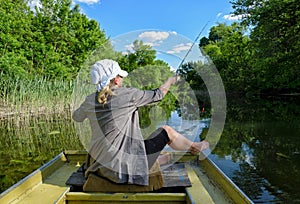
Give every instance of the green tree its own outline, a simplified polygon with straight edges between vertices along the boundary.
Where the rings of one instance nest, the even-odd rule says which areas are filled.
[[[201,78],[201,77],[198,71],[197,70],[201,68],[203,65],[201,61],[197,61],[199,62],[189,62],[185,64],[184,64],[179,68],[177,72],[183,77],[185,81],[189,83],[189,84],[193,90],[203,90],[205,87],[205,85]]]
[[[99,25],[95,20],[91,20],[81,13],[78,5],[72,6],[72,0],[40,0],[41,7],[36,7],[34,12],[30,9],[29,4],[30,0],[18,0],[14,1],[10,0],[0,0],[0,15],[1,19],[0,30],[0,63],[1,71],[5,77],[9,75],[25,77],[32,77],[36,75],[46,75],[50,78],[60,78],[71,79],[75,77],[78,71],[88,56],[90,54],[107,40],[104,31],[101,31]]]
[[[206,37],[204,37],[200,39],[199,47],[200,46],[201,47],[205,46],[209,44],[209,39]]]
[[[163,63],[160,60],[158,64],[162,63],[164,65],[149,65],[141,67],[138,68],[132,71],[128,77],[124,78],[124,84],[127,85],[138,88],[146,90],[149,90],[157,88],[165,82],[167,78],[174,75],[174,74],[170,69],[168,65]],[[167,117],[170,117],[172,110],[173,112],[176,108],[176,104],[177,105],[175,96],[174,96],[172,91],[170,91],[166,96],[159,104],[159,106],[163,108]],[[147,107],[142,109],[142,112],[147,113],[147,115],[151,108]],[[146,119],[146,124],[148,123]]]
[[[137,68],[138,67],[142,67],[148,65],[153,65],[155,64],[156,52],[150,45],[147,45],[142,42],[144,41],[135,40],[133,43],[133,48],[132,46],[133,51],[125,55],[124,56],[119,62],[121,67],[122,67],[128,71],[131,71]]]
[[[0,0],[0,17],[1,21],[0,26],[0,71],[6,75],[19,76],[26,74],[26,67],[30,65],[26,57],[26,51],[28,50],[24,49],[24,44],[28,44],[29,40],[28,40],[32,34],[31,29],[31,18],[32,16],[30,11],[26,4],[23,0]]]
[[[205,84],[202,78],[201,74],[205,73],[206,77],[211,77],[212,80],[205,81],[207,83],[211,83],[215,82],[215,76],[213,72],[209,63],[204,63],[200,60],[195,62],[189,62],[182,65],[177,71],[180,77],[184,79],[177,82],[178,86],[178,89],[174,91],[177,98],[182,99],[180,102],[182,106],[189,107],[185,110],[180,110],[180,115],[185,118],[187,114],[194,117],[194,119],[199,117],[200,115],[197,115],[198,110],[204,111],[205,106],[205,113],[200,114],[202,117],[210,117],[210,99],[208,91],[207,86],[213,87],[215,85],[211,84]],[[194,113],[189,112],[194,110]]]
[[[255,52],[253,64],[254,64],[259,80],[259,86],[266,91],[280,91],[284,92],[289,91],[299,91],[300,83],[300,71],[299,67],[300,63],[300,10],[300,3],[296,0],[271,0],[267,1],[261,0],[234,0],[232,3],[235,10],[234,14],[243,16],[243,24],[250,26],[252,30],[250,35],[251,39],[252,50]]]
[[[65,78],[72,78],[78,71],[84,61],[90,53],[106,41],[104,32],[100,30],[99,24],[94,20],[89,20],[84,14],[80,13],[80,9],[78,5],[76,5],[71,9],[72,0],[41,0],[41,7],[36,9],[32,25],[35,39],[33,44],[30,49],[33,50],[34,67],[39,73],[49,75],[53,77],[59,76]]]
[[[205,52],[212,60],[216,66],[219,71],[225,85],[227,91],[242,92],[247,92],[253,88],[254,80],[254,76],[251,65],[250,61],[251,57],[251,52],[249,49],[249,44],[250,40],[246,33],[245,27],[237,23],[233,23],[233,24],[229,26],[220,23],[216,26],[212,27],[209,34],[208,43],[204,44],[201,40],[199,46],[201,46]]]

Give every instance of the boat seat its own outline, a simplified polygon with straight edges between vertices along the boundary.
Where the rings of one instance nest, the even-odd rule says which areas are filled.
[[[109,180],[98,176],[94,174],[89,174],[89,175],[86,181],[83,186],[83,191],[86,192],[147,192],[157,190],[163,187],[163,179],[162,174],[159,163],[156,161],[149,171],[149,184],[148,186],[144,186],[131,184],[119,184],[112,182]]]
[[[90,174],[87,179],[84,176],[84,169],[83,171],[84,164],[75,172],[70,176],[66,183],[66,184],[71,186],[71,191],[88,192],[101,192],[105,193],[124,192],[122,193],[131,192],[153,192],[151,191],[160,192],[183,192],[186,187],[190,187],[191,185],[184,163],[169,164],[162,166],[156,161],[150,170],[149,179],[149,185],[145,186],[130,184],[118,184],[111,181],[105,178],[98,176],[94,174]]]

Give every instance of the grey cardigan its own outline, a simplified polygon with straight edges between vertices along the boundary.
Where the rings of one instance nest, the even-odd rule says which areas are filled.
[[[113,90],[115,95],[109,97],[106,104],[99,104],[97,101],[97,93],[94,93],[86,97],[85,101],[81,105],[73,114],[73,119],[78,122],[82,122],[85,118],[89,119],[92,131],[92,138],[89,153],[95,161],[86,171],[86,176],[91,172],[96,172],[102,176],[107,178],[116,183],[127,183],[143,185],[148,185],[148,166],[144,143],[141,131],[139,125],[138,107],[162,100],[165,95],[158,89],[149,91],[145,91],[134,88],[129,88],[121,87]]]

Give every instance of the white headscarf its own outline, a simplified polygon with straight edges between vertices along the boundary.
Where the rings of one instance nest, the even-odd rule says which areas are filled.
[[[104,60],[97,61],[91,68],[90,75],[91,83],[96,85],[96,89],[99,91],[109,84],[110,80],[114,78],[118,75],[122,76],[120,77],[125,77],[129,74],[126,71],[122,70],[117,62],[113,60],[108,59],[104,59]]]

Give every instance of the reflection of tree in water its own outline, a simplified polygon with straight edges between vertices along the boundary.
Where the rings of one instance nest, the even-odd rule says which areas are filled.
[[[243,162],[239,164],[240,168],[240,171],[236,171],[235,170],[234,175],[231,179],[232,179],[234,183],[241,187],[241,188],[247,195],[251,195],[251,199],[255,202],[270,202],[270,200],[275,203],[278,201],[275,197],[265,192],[272,192],[273,195],[276,194],[277,190],[265,179],[263,178],[259,175],[254,167],[245,162]]]
[[[46,114],[45,115],[33,116],[23,118],[19,117],[11,118],[0,123],[0,135],[6,135],[0,138],[0,184],[0,192],[2,192],[15,183],[51,159],[63,150],[66,149],[75,149],[77,150],[84,149],[79,138],[75,131],[74,127],[69,115],[53,114],[54,115]]]
[[[221,139],[213,153],[220,157],[224,157],[230,155],[233,161],[240,163],[240,171],[236,171],[233,178],[234,182],[246,192],[246,194],[260,202],[269,199],[269,202],[282,203],[300,203],[300,194],[299,190],[300,180],[300,158],[299,153],[300,149],[300,116],[299,97],[289,98],[281,98],[245,100],[239,100],[236,96],[234,99],[229,98],[227,118],[224,130]],[[247,145],[248,149],[243,148]]]
[[[299,138],[294,138],[293,135],[295,136],[300,134],[299,127],[297,131],[294,127],[293,130],[290,126],[295,124],[293,123],[272,122],[274,123],[267,123],[258,127],[258,132],[261,132],[263,134],[257,136],[259,143],[256,144],[255,151],[256,154],[255,159],[253,162],[257,167],[257,171],[271,182],[274,186],[278,186],[283,192],[289,192],[289,197],[283,193],[278,195],[286,202],[290,203],[296,199],[300,202],[299,194],[300,176],[300,170],[299,172],[300,164],[299,149],[300,145]]]

